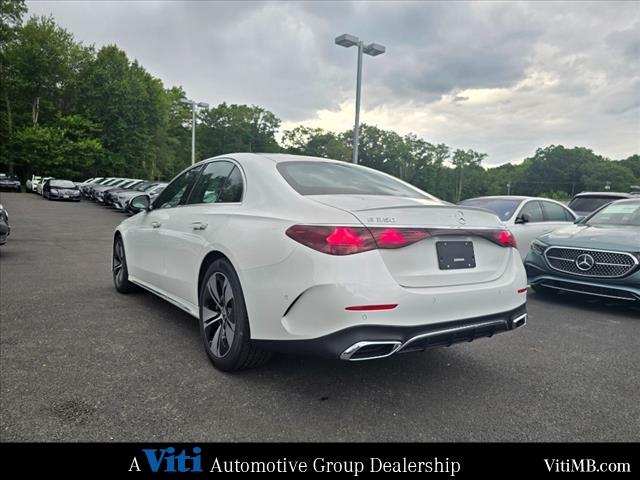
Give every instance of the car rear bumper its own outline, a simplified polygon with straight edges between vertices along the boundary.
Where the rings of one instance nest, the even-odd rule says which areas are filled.
[[[272,340],[253,340],[256,345],[266,349],[290,353],[317,355],[351,361],[368,360],[387,357],[395,354],[419,351],[438,346],[449,346],[456,343],[467,342],[505,332],[524,326],[527,320],[526,302],[515,309],[495,314],[449,322],[404,327],[388,325],[361,325],[344,329],[319,338],[303,340],[276,341]]]
[[[378,252],[374,251],[344,257],[330,256],[305,248],[299,248],[277,265],[238,271],[245,295],[252,339],[292,341],[321,338],[348,328],[374,325],[404,328],[435,326],[466,319],[489,316],[515,309],[526,302],[526,275],[518,251],[511,248],[504,272],[496,279],[468,284],[424,287],[403,287],[393,278]],[[390,305],[391,308],[379,309],[378,305]]]

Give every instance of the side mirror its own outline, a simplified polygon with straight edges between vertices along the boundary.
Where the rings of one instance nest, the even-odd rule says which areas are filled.
[[[580,224],[585,218],[585,216],[577,216],[573,223],[576,224]]]
[[[135,197],[130,201],[129,206],[130,210],[134,213],[137,213],[141,211],[146,211],[150,210],[150,199],[148,195],[144,194]]]
[[[531,219],[529,214],[525,213],[522,213],[515,219],[515,223],[518,224],[522,224],[529,223]]]

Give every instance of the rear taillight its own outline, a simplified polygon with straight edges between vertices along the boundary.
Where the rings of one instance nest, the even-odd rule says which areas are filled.
[[[473,236],[482,237],[502,247],[516,247],[516,242],[512,233],[508,230],[461,229],[453,228],[435,229],[413,228],[377,227],[325,226],[310,225],[295,225],[286,230],[286,235],[300,243],[321,252],[334,255],[349,255],[377,249],[393,249],[402,248],[433,236]]]
[[[494,232],[494,237],[497,243],[502,246],[506,247],[510,247],[517,248],[516,240],[513,234],[508,230],[499,230]]]
[[[376,249],[376,245],[372,235],[367,228],[363,227],[329,226],[295,225],[286,230],[286,235],[296,241],[321,252],[334,255],[348,255]]]
[[[376,228],[337,226],[294,225],[285,232],[291,238],[309,247],[322,252],[335,255],[348,255],[376,249],[396,249],[410,245],[428,237],[429,233],[424,229],[374,227]]]
[[[422,240],[430,236],[429,232],[425,229],[399,228],[392,228],[377,227],[369,229],[371,232],[379,248],[386,249],[393,249],[407,246]]]

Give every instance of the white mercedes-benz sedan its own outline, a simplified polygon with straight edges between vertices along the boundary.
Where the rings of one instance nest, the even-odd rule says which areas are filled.
[[[494,214],[482,209],[453,206],[389,175],[364,167],[328,159],[276,154],[239,153],[207,159],[181,172],[151,204],[146,194],[133,198],[130,206],[140,212],[122,222],[114,232],[112,265],[116,290],[125,293],[143,287],[199,319],[201,335],[208,356],[218,369],[232,371],[257,365],[267,360],[271,351],[319,354],[350,361],[365,360],[477,339],[518,328],[526,323],[526,276],[513,236]]]

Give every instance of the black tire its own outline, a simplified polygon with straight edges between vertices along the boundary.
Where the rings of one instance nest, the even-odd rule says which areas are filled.
[[[204,275],[199,295],[199,320],[201,336],[207,354],[210,360],[217,369],[228,372],[236,371],[256,367],[263,364],[270,359],[272,353],[255,347],[251,341],[249,321],[243,294],[237,274],[228,260],[224,259],[217,259],[211,264]]]
[[[113,245],[112,270],[115,288],[119,293],[130,293],[138,290],[137,286],[128,280],[128,271],[123,241],[121,237],[117,236]]]

